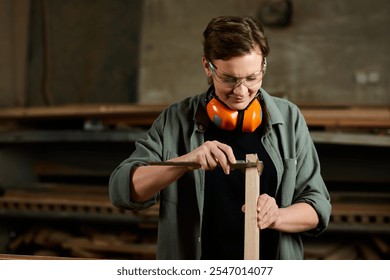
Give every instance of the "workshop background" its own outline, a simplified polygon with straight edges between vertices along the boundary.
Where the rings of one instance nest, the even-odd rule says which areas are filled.
[[[332,196],[333,212],[328,230],[318,238],[305,238],[305,259],[390,259],[390,82],[390,0],[332,0],[322,1],[300,0],[197,0],[94,0],[0,0],[0,259],[45,258],[155,259],[158,205],[142,212],[123,211],[112,206],[108,198],[108,178],[112,170],[132,152],[135,140],[145,135],[145,131],[166,105],[205,91],[207,82],[201,63],[202,51],[202,32],[211,18],[221,15],[250,15],[262,22],[269,39],[271,50],[263,86],[270,94],[291,100],[301,108],[319,153],[324,178]]]

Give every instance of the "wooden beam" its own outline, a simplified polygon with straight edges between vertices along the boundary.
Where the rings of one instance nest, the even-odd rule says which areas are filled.
[[[258,167],[253,167],[245,169],[245,222],[244,245],[244,260],[260,260],[260,231],[257,224],[257,200],[260,194],[260,174],[261,172]],[[246,154],[246,160],[250,162],[259,162],[258,158],[256,154]]]
[[[342,145],[352,145],[367,146],[390,147],[390,135],[380,134],[358,133],[354,132],[326,131],[311,131],[310,133],[312,138],[315,143]]]
[[[52,256],[44,256],[32,255],[28,255],[8,254],[0,254],[0,260],[86,260],[86,258],[75,258]]]
[[[43,119],[61,118],[65,119],[78,118],[96,118],[113,123],[123,123],[150,125],[167,106],[167,104],[132,104],[79,104],[56,106],[49,106],[22,108],[13,107],[9,108],[2,108],[0,111],[0,121],[10,120]],[[309,127],[317,126],[321,127],[344,128],[390,128],[390,108],[387,106],[378,106],[376,107],[334,107],[300,107],[301,111],[304,116]]]
[[[166,105],[152,105],[130,104],[76,104],[72,105],[32,107],[26,108],[2,108],[0,111],[0,120],[44,119],[63,118],[61,119],[76,118],[121,118],[125,119],[130,117],[135,118],[145,118],[154,119],[162,112]]]
[[[348,127],[361,128],[368,128],[372,127],[379,128],[390,128],[390,108],[387,106],[378,106],[376,107],[347,107],[343,108],[319,107],[300,107],[301,111],[305,118],[308,125],[311,126],[335,127],[342,128]]]

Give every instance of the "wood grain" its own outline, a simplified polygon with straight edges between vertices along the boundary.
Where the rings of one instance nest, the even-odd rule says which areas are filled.
[[[245,216],[244,251],[244,260],[260,260],[260,231],[257,225],[257,199],[260,193],[260,176],[257,167],[253,167],[251,168],[247,168],[245,172]],[[246,160],[250,162],[258,162],[258,158],[256,154],[246,154]]]

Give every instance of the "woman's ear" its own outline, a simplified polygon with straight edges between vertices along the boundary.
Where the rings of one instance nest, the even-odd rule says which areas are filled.
[[[212,73],[211,72],[211,71],[208,60],[203,56],[202,59],[202,64],[204,69],[207,76],[210,77]]]

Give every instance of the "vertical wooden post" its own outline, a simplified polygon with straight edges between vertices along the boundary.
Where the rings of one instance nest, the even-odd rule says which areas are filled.
[[[260,231],[257,225],[257,200],[260,194],[260,177],[263,167],[262,162],[259,162],[257,154],[246,154],[246,161],[250,162],[254,162],[258,163],[258,167],[250,167],[246,168],[245,173],[245,221],[244,244],[244,260],[260,260]]]

